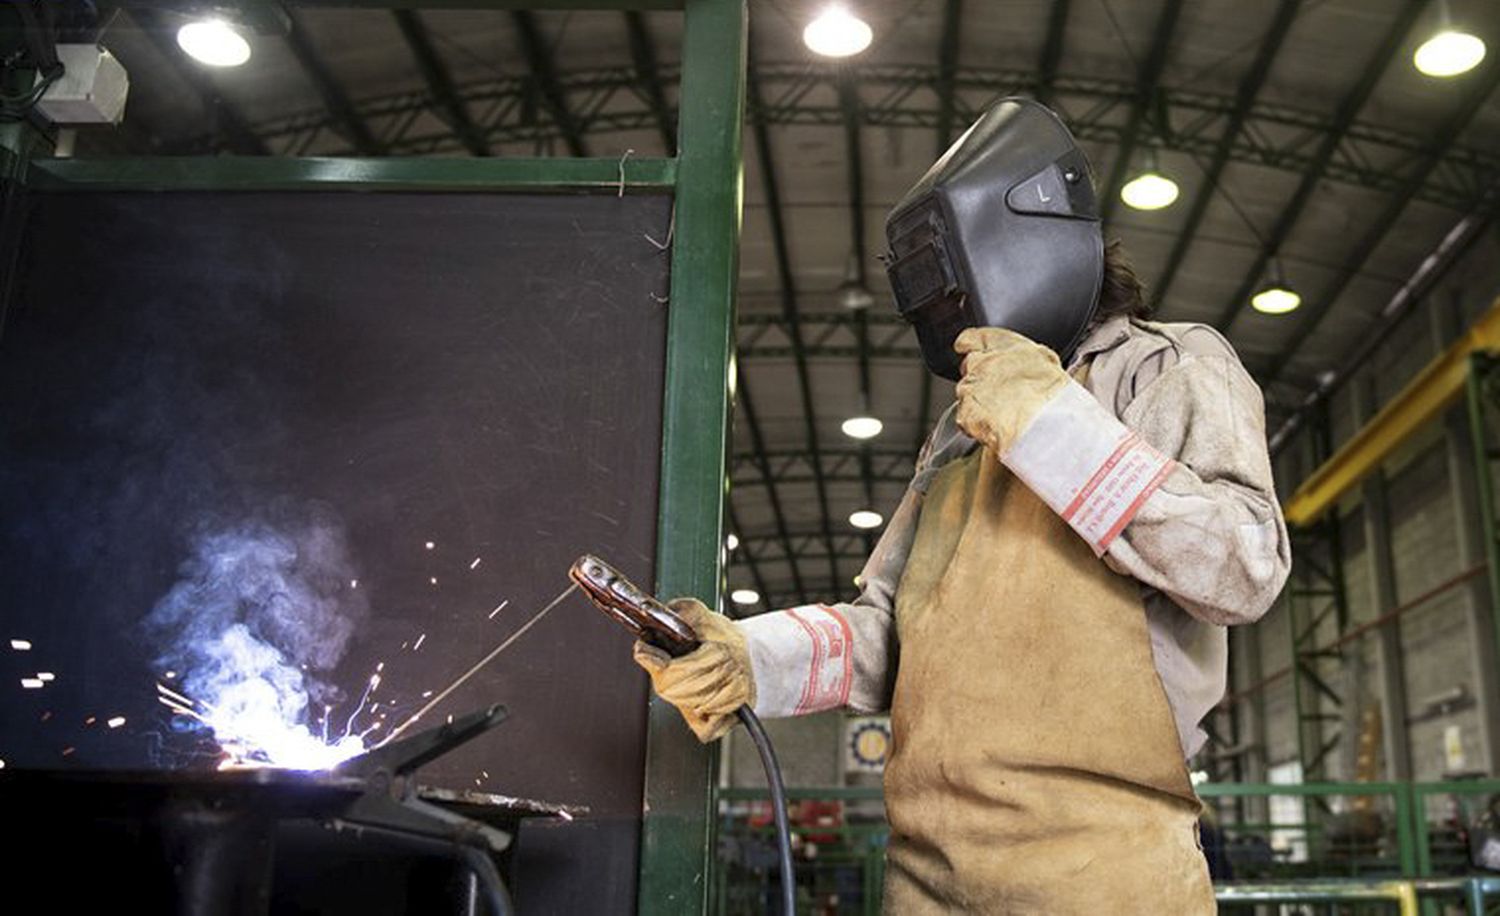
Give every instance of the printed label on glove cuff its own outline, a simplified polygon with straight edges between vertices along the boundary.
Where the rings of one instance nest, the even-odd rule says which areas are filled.
[[[1003,458],[1005,464],[1089,543],[1097,555],[1102,555],[1177,464],[1157,451],[1112,415],[1082,386],[1073,381],[1043,407]]]
[[[824,605],[808,605],[789,610],[752,617],[738,624],[746,637],[756,682],[755,712],[761,716],[776,717],[807,714],[846,706],[852,684],[852,632],[844,615],[834,608]]]

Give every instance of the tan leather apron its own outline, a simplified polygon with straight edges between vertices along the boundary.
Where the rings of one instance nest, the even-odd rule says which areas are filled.
[[[892,707],[893,751],[884,779],[891,833],[885,896],[886,913],[1085,914],[1203,914],[1217,909],[1197,833],[1199,804],[1190,785],[1176,729],[1154,662],[1138,583],[1111,572],[1083,541],[985,448],[940,470],[924,500],[915,541],[896,596],[899,666]]]

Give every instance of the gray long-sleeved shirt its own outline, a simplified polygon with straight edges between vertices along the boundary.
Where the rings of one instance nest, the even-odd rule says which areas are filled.
[[[1155,662],[1176,721],[1185,757],[1196,753],[1206,739],[1199,723],[1224,694],[1227,669],[1227,626],[1252,622],[1266,613],[1291,569],[1289,541],[1272,482],[1261,393],[1224,338],[1204,325],[1154,323],[1114,317],[1090,332],[1073,358],[1070,371],[1087,365],[1086,388],[1120,421],[1177,464],[1110,545],[1103,559],[1115,571],[1135,578],[1141,585]],[[939,420],[918,459],[915,476],[861,574],[861,595],[852,603],[831,605],[826,619],[785,611],[816,648],[794,650],[790,623],[782,628],[767,615],[744,622],[760,696],[800,696],[795,713],[825,707],[818,695],[846,697],[849,709],[876,713],[889,707],[896,669],[895,594],[915,535],[924,493],[939,468],[979,446],[956,426],[952,407]],[[853,664],[843,666],[842,684],[816,685],[821,655],[843,653],[846,645]],[[791,705],[768,700],[770,714],[789,714]]]

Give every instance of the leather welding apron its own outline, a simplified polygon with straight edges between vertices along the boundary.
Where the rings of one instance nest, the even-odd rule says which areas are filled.
[[[917,534],[896,596],[899,666],[892,706],[893,748],[883,784],[891,832],[885,898],[887,914],[1205,914],[1217,910],[1197,831],[1198,803],[1187,772],[1174,721],[1153,660],[1142,597],[1137,582],[1114,572],[986,448],[942,468],[924,499]]]

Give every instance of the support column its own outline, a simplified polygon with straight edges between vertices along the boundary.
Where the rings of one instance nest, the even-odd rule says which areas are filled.
[[[1480,745],[1485,754],[1484,767],[1493,774],[1500,765],[1500,662],[1497,657],[1489,576],[1475,576],[1463,586],[1470,658],[1480,735]],[[1475,444],[1465,410],[1461,405],[1449,411],[1443,419],[1448,477],[1457,528],[1459,570],[1468,570],[1487,561],[1480,507],[1481,494],[1475,457]],[[1434,304],[1429,310],[1434,343],[1440,351],[1456,339],[1462,328],[1459,299],[1455,298]]]
[[[1408,707],[1403,666],[1400,620],[1393,619],[1376,628],[1380,684],[1384,722],[1383,735],[1387,780],[1403,781],[1412,779],[1412,769],[1408,725]],[[1376,617],[1388,614],[1398,607],[1388,503],[1384,473],[1378,470],[1361,484],[1366,550],[1370,558],[1371,590]],[[1373,391],[1370,378],[1359,378],[1350,386],[1355,396],[1355,422],[1363,424],[1375,414]]]

